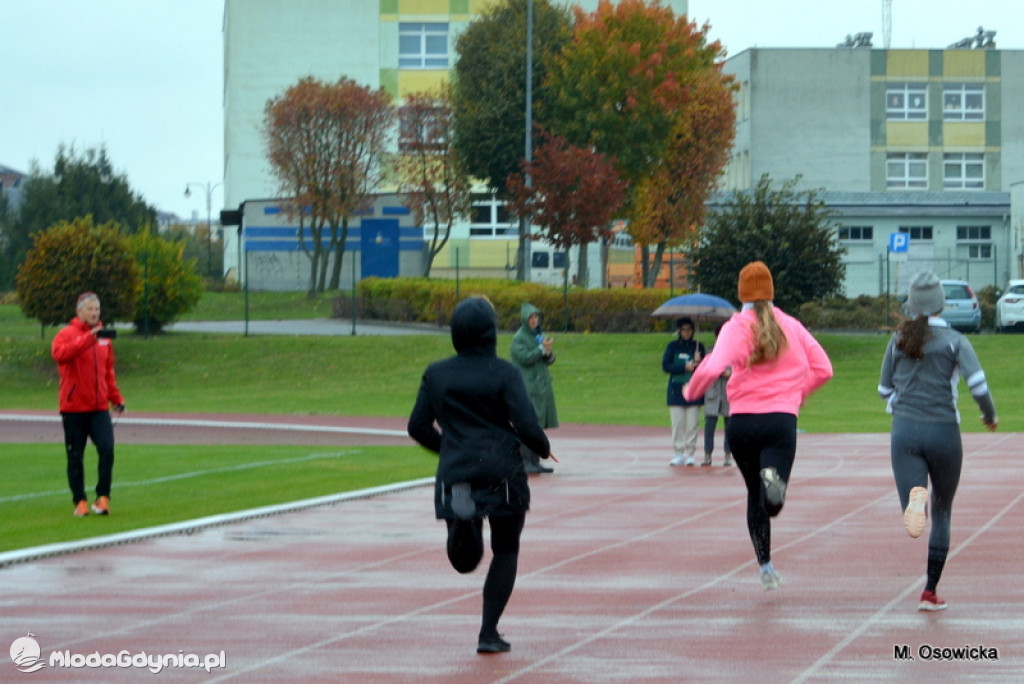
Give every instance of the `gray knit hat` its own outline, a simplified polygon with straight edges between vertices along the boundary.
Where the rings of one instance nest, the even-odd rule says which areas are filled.
[[[924,271],[916,274],[910,282],[907,302],[905,307],[908,314],[912,316],[929,315],[935,315],[942,311],[945,305],[945,296],[939,277],[933,271]]]

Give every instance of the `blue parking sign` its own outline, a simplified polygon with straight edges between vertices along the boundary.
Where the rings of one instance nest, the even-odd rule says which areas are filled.
[[[909,234],[901,232],[891,233],[889,240],[889,251],[893,253],[904,253],[908,252],[909,242]]]

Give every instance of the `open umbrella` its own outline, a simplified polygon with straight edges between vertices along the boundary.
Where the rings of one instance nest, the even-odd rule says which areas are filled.
[[[731,303],[720,297],[704,293],[694,293],[675,297],[667,301],[656,309],[651,315],[652,317],[673,319],[685,317],[689,317],[698,323],[703,322],[720,322],[728,320],[737,310]]]

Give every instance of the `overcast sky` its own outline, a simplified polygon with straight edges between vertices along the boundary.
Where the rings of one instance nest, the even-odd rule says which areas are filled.
[[[82,150],[104,145],[116,170],[127,175],[131,187],[157,208],[189,219],[195,212],[205,220],[207,184],[220,183],[223,164],[223,94],[222,0],[0,0],[0,164],[28,173],[34,161],[49,172],[60,143]],[[731,56],[749,47],[832,47],[856,32],[874,32],[874,46],[882,47],[882,0],[689,0],[690,14],[699,24],[711,23],[710,38],[722,41]],[[892,0],[892,48],[941,48],[975,33],[979,26],[995,31],[998,48],[1024,49],[1024,23],[1019,18],[1020,0]],[[213,214],[222,207],[222,187],[212,189]],[[198,183],[189,199],[182,195],[188,182]],[[380,2],[376,0],[335,0],[341,8],[353,2]]]

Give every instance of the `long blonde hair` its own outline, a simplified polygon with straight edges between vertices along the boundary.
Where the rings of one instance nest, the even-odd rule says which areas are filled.
[[[766,301],[758,301],[753,304],[757,322],[753,328],[754,336],[754,348],[747,362],[748,367],[761,363],[775,360],[786,348],[788,343],[785,334],[774,315],[772,302]]]

